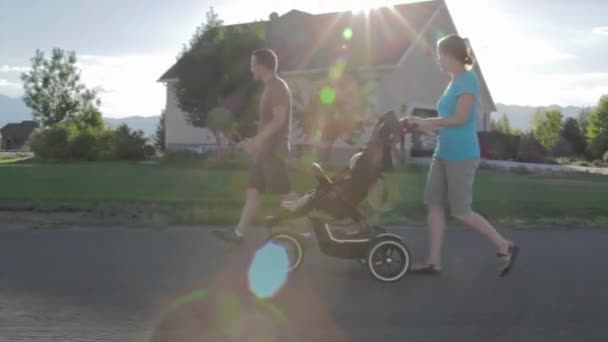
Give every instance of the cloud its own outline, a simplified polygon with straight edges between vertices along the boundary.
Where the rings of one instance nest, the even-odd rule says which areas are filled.
[[[605,27],[597,27],[592,30],[592,32],[593,34],[602,35],[608,36],[608,26],[603,26]]]
[[[135,115],[149,115],[158,114],[165,106],[165,89],[163,85],[157,82],[158,77],[175,62],[175,57],[171,55],[131,55],[117,56],[79,55],[77,66],[82,70],[82,80],[88,87],[97,91],[102,101],[102,111],[105,116],[112,117]]]
[[[30,70],[30,67],[20,66],[15,66],[4,65],[0,66],[0,72],[6,73],[11,72],[25,72]]]
[[[0,87],[11,88],[21,88],[22,86],[21,84],[9,81],[4,79],[0,79]]]

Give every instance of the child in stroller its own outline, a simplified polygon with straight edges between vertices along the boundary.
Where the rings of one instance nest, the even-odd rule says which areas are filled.
[[[283,210],[279,215],[268,217],[266,223],[270,229],[282,220],[307,216],[310,222],[320,249],[326,255],[344,259],[359,260],[361,264],[366,265],[373,276],[380,281],[391,282],[401,279],[409,269],[410,254],[401,237],[376,226],[370,226],[358,207],[375,185],[382,181],[382,175],[385,170],[392,168],[391,149],[396,142],[400,142],[402,149],[404,144],[404,130],[410,130],[405,121],[400,122],[392,111],[382,116],[374,127],[367,145],[363,150],[352,157],[348,167],[333,177],[328,177],[317,163],[312,164],[312,172],[318,182],[317,187],[295,201],[282,203]],[[267,242],[283,246],[289,257],[289,273],[297,269],[303,260],[305,244],[301,241],[303,236],[288,230],[271,234]],[[319,211],[328,215],[329,219],[310,216],[311,211]],[[345,232],[343,221],[347,221]]]
[[[312,172],[320,182],[320,186],[294,201],[283,201],[282,206],[286,211],[279,217],[268,218],[272,220],[279,220],[283,218],[294,218],[306,215],[313,210],[319,210],[327,214],[337,221],[342,220],[350,220],[351,224],[341,225],[344,235],[355,235],[362,232],[366,227],[365,218],[358,208],[372,190],[380,190],[380,201],[385,201],[387,197],[384,181],[383,172],[393,168],[392,155],[392,147],[399,141],[402,150],[404,145],[404,133],[405,123],[399,121],[393,112],[388,112],[379,119],[371,133],[368,143],[362,150],[351,157],[349,166],[333,177],[328,177],[317,163],[313,164]]]

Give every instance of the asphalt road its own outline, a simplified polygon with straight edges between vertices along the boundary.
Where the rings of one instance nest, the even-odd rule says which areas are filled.
[[[373,280],[360,264],[324,257],[315,247],[307,254],[303,267],[267,302],[254,301],[248,282],[253,251],[262,236],[257,231],[245,249],[237,250],[217,242],[206,229],[147,230],[143,229],[66,230],[20,230],[0,228],[0,341],[225,341],[218,336],[231,336],[233,341],[468,341],[608,341],[608,230],[585,230],[581,229],[505,232],[520,244],[522,251],[517,267],[507,279],[497,278],[497,260],[490,244],[472,232],[452,231],[446,237],[444,272],[440,278],[408,276],[397,284],[383,284]],[[399,230],[417,257],[425,248],[424,231]]]

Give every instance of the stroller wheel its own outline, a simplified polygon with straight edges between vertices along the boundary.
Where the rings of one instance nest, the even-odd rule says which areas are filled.
[[[367,258],[367,266],[373,276],[378,280],[385,282],[394,282],[400,280],[406,273],[409,269],[410,265],[410,252],[400,238],[393,236],[381,236],[371,243]]]
[[[292,272],[296,270],[302,263],[304,256],[304,250],[303,245],[299,238],[295,234],[287,233],[276,233],[269,238],[268,242],[269,242],[282,247],[283,248],[288,259],[288,272]]]

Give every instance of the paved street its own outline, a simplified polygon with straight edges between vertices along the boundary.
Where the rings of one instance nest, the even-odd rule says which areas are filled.
[[[0,341],[221,341],[219,334],[232,336],[234,341],[506,341],[606,341],[608,337],[608,247],[608,230],[547,230],[506,232],[522,246],[522,253],[515,271],[506,279],[496,278],[497,261],[490,244],[472,232],[452,231],[447,234],[443,276],[438,278],[408,276],[397,284],[382,284],[372,279],[364,268],[356,263],[327,258],[314,248],[307,254],[303,266],[266,305],[252,299],[248,278],[253,250],[262,237],[261,230],[254,233],[245,249],[237,250],[216,242],[207,229],[146,230],[142,229],[66,230],[34,230],[0,229]],[[419,230],[398,230],[417,257],[425,248],[425,233]]]

